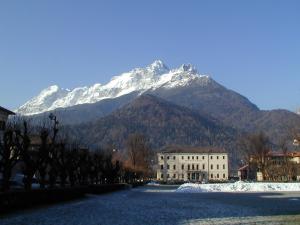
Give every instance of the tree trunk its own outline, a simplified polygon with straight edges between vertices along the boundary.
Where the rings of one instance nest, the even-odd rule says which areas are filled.
[[[11,168],[4,168],[3,173],[3,181],[1,189],[3,191],[8,191],[10,188],[10,184],[11,172]]]
[[[40,182],[40,188],[43,189],[45,188],[46,184],[46,178],[45,180],[46,176],[46,172],[43,170],[42,169],[39,173],[40,175],[40,179],[39,184]]]

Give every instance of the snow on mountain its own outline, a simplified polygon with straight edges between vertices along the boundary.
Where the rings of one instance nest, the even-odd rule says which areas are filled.
[[[300,107],[296,112],[299,116],[300,114]]]
[[[158,88],[174,88],[191,84],[196,82],[201,86],[206,85],[212,81],[208,75],[200,75],[194,67],[190,64],[184,64],[179,68],[170,70],[162,61],[156,60],[151,64],[144,68],[136,68],[130,71],[114,77],[106,85],[99,84],[95,84],[89,87],[80,87],[72,90],[60,88],[56,85],[46,88],[37,96],[27,102],[15,111],[24,115],[29,115],[36,114],[60,108],[64,108],[76,105],[88,103],[94,103],[109,98],[114,98],[137,91],[142,93],[148,90],[154,90]]]

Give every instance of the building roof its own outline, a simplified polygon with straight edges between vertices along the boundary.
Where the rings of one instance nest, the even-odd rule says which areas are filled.
[[[280,152],[274,152],[272,151],[268,153],[267,156],[272,157],[283,157],[285,156],[284,153]],[[286,156],[291,157],[300,157],[300,152],[287,152]]]
[[[0,106],[0,111],[4,112],[9,115],[15,115],[15,113],[11,111]]]
[[[282,157],[285,155],[281,152],[275,152],[271,151],[267,153],[267,156],[272,157]]]
[[[288,153],[289,156],[294,157],[300,157],[300,152],[292,152]]]
[[[163,153],[226,153],[225,149],[224,148],[210,147],[201,147],[183,146],[167,146],[163,148],[162,148],[160,152]]]
[[[245,165],[239,168],[238,171],[246,170],[248,168],[248,164],[246,165]]]

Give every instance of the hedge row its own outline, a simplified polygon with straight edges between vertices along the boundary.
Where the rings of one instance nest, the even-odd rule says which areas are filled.
[[[3,193],[0,193],[0,213],[5,213],[14,211],[20,209],[28,208],[40,205],[44,205],[81,198],[85,197],[86,194],[101,194],[115,191],[130,188],[130,186],[126,184],[106,184],[102,185],[92,185],[84,187],[68,187],[64,188],[44,189],[40,189],[28,191],[21,190],[15,191],[11,191]]]

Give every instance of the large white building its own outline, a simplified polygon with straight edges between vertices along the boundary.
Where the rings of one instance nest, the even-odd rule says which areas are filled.
[[[162,152],[157,154],[158,159],[157,176],[157,180],[162,181],[187,181],[198,182],[211,180],[220,181],[228,179],[228,153],[226,153],[224,149],[214,148],[180,147],[168,147],[164,149],[163,148]]]

